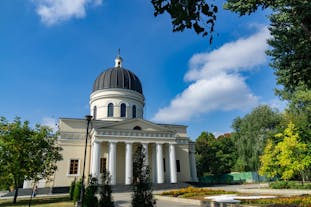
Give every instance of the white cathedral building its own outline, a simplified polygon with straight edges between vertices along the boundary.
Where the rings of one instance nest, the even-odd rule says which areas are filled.
[[[137,145],[141,144],[144,148],[146,159],[146,163],[150,166],[152,179],[153,183],[176,183],[190,181],[197,181],[197,177],[194,150],[194,144],[187,135],[187,126],[182,125],[162,124],[155,123],[145,120],[143,116],[145,100],[140,79],[132,72],[122,67],[122,58],[118,55],[115,61],[115,67],[110,68],[101,73],[96,79],[93,86],[93,90],[90,96],[90,112],[93,118],[90,123],[90,129],[85,164],[85,176],[91,175],[100,178],[101,174],[104,170],[108,170],[111,176],[111,184],[123,184],[128,185],[132,183],[133,165],[133,155],[136,149]],[[83,169],[85,143],[87,123],[86,119],[68,118],[59,118],[59,127],[60,135],[58,143],[63,149],[61,152],[63,156],[63,160],[56,163],[58,168],[51,182],[44,184],[39,183],[39,187],[51,187],[55,188],[69,186],[73,180],[82,177]]]

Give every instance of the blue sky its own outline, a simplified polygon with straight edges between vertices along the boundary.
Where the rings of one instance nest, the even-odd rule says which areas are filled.
[[[247,113],[254,107],[260,104],[267,104],[281,109],[285,106],[274,94],[275,78],[268,65],[270,59],[263,53],[268,47],[265,41],[270,36],[266,28],[268,11],[261,11],[251,16],[239,17],[235,14],[221,9],[217,17],[215,37],[212,46],[207,38],[203,38],[190,31],[179,33],[173,33],[168,15],[154,17],[151,2],[146,0],[1,0],[0,8],[0,115],[12,120],[16,115],[33,123],[52,125],[60,117],[81,118],[90,113],[88,103],[94,80],[104,70],[113,66],[119,47],[124,60],[123,66],[132,71],[141,79],[146,100],[145,119],[161,123],[187,124],[189,135],[194,140],[203,130],[218,134],[230,132],[232,120]]]

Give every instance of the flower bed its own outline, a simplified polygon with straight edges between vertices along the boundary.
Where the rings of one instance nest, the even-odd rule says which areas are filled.
[[[243,200],[242,203],[245,204],[257,204],[272,207],[310,207],[311,205],[311,196],[309,195],[305,195],[307,196],[299,196],[287,197],[279,198],[267,199],[249,200]]]
[[[211,195],[229,194],[233,194],[237,192],[232,192],[221,190],[214,190],[202,188],[186,187],[188,188],[184,188],[177,190],[166,191],[160,194],[164,196],[169,196],[183,198],[192,198]]]

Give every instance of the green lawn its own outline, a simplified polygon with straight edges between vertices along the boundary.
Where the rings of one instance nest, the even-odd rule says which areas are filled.
[[[74,206],[73,201],[70,201],[68,197],[69,196],[61,196],[57,197],[38,197],[33,199],[31,205],[31,206],[42,207],[72,207]],[[14,206],[12,203],[12,198],[10,199],[0,200],[0,207],[13,206],[24,207],[28,207],[29,199],[30,198],[17,198],[17,202]]]

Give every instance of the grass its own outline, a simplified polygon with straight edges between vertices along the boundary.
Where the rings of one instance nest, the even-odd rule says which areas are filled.
[[[275,189],[311,189],[311,183],[309,182],[305,182],[303,186],[302,183],[297,181],[276,181],[269,184],[269,186],[270,188]]]
[[[74,206],[73,201],[70,201],[68,197],[69,196],[61,196],[57,197],[53,196],[54,197],[37,197],[32,200],[31,206],[42,207],[72,207]],[[12,203],[12,198],[8,199],[0,200],[0,207],[14,206],[23,207],[28,207],[29,202],[29,198],[17,198],[17,203],[15,204]]]

